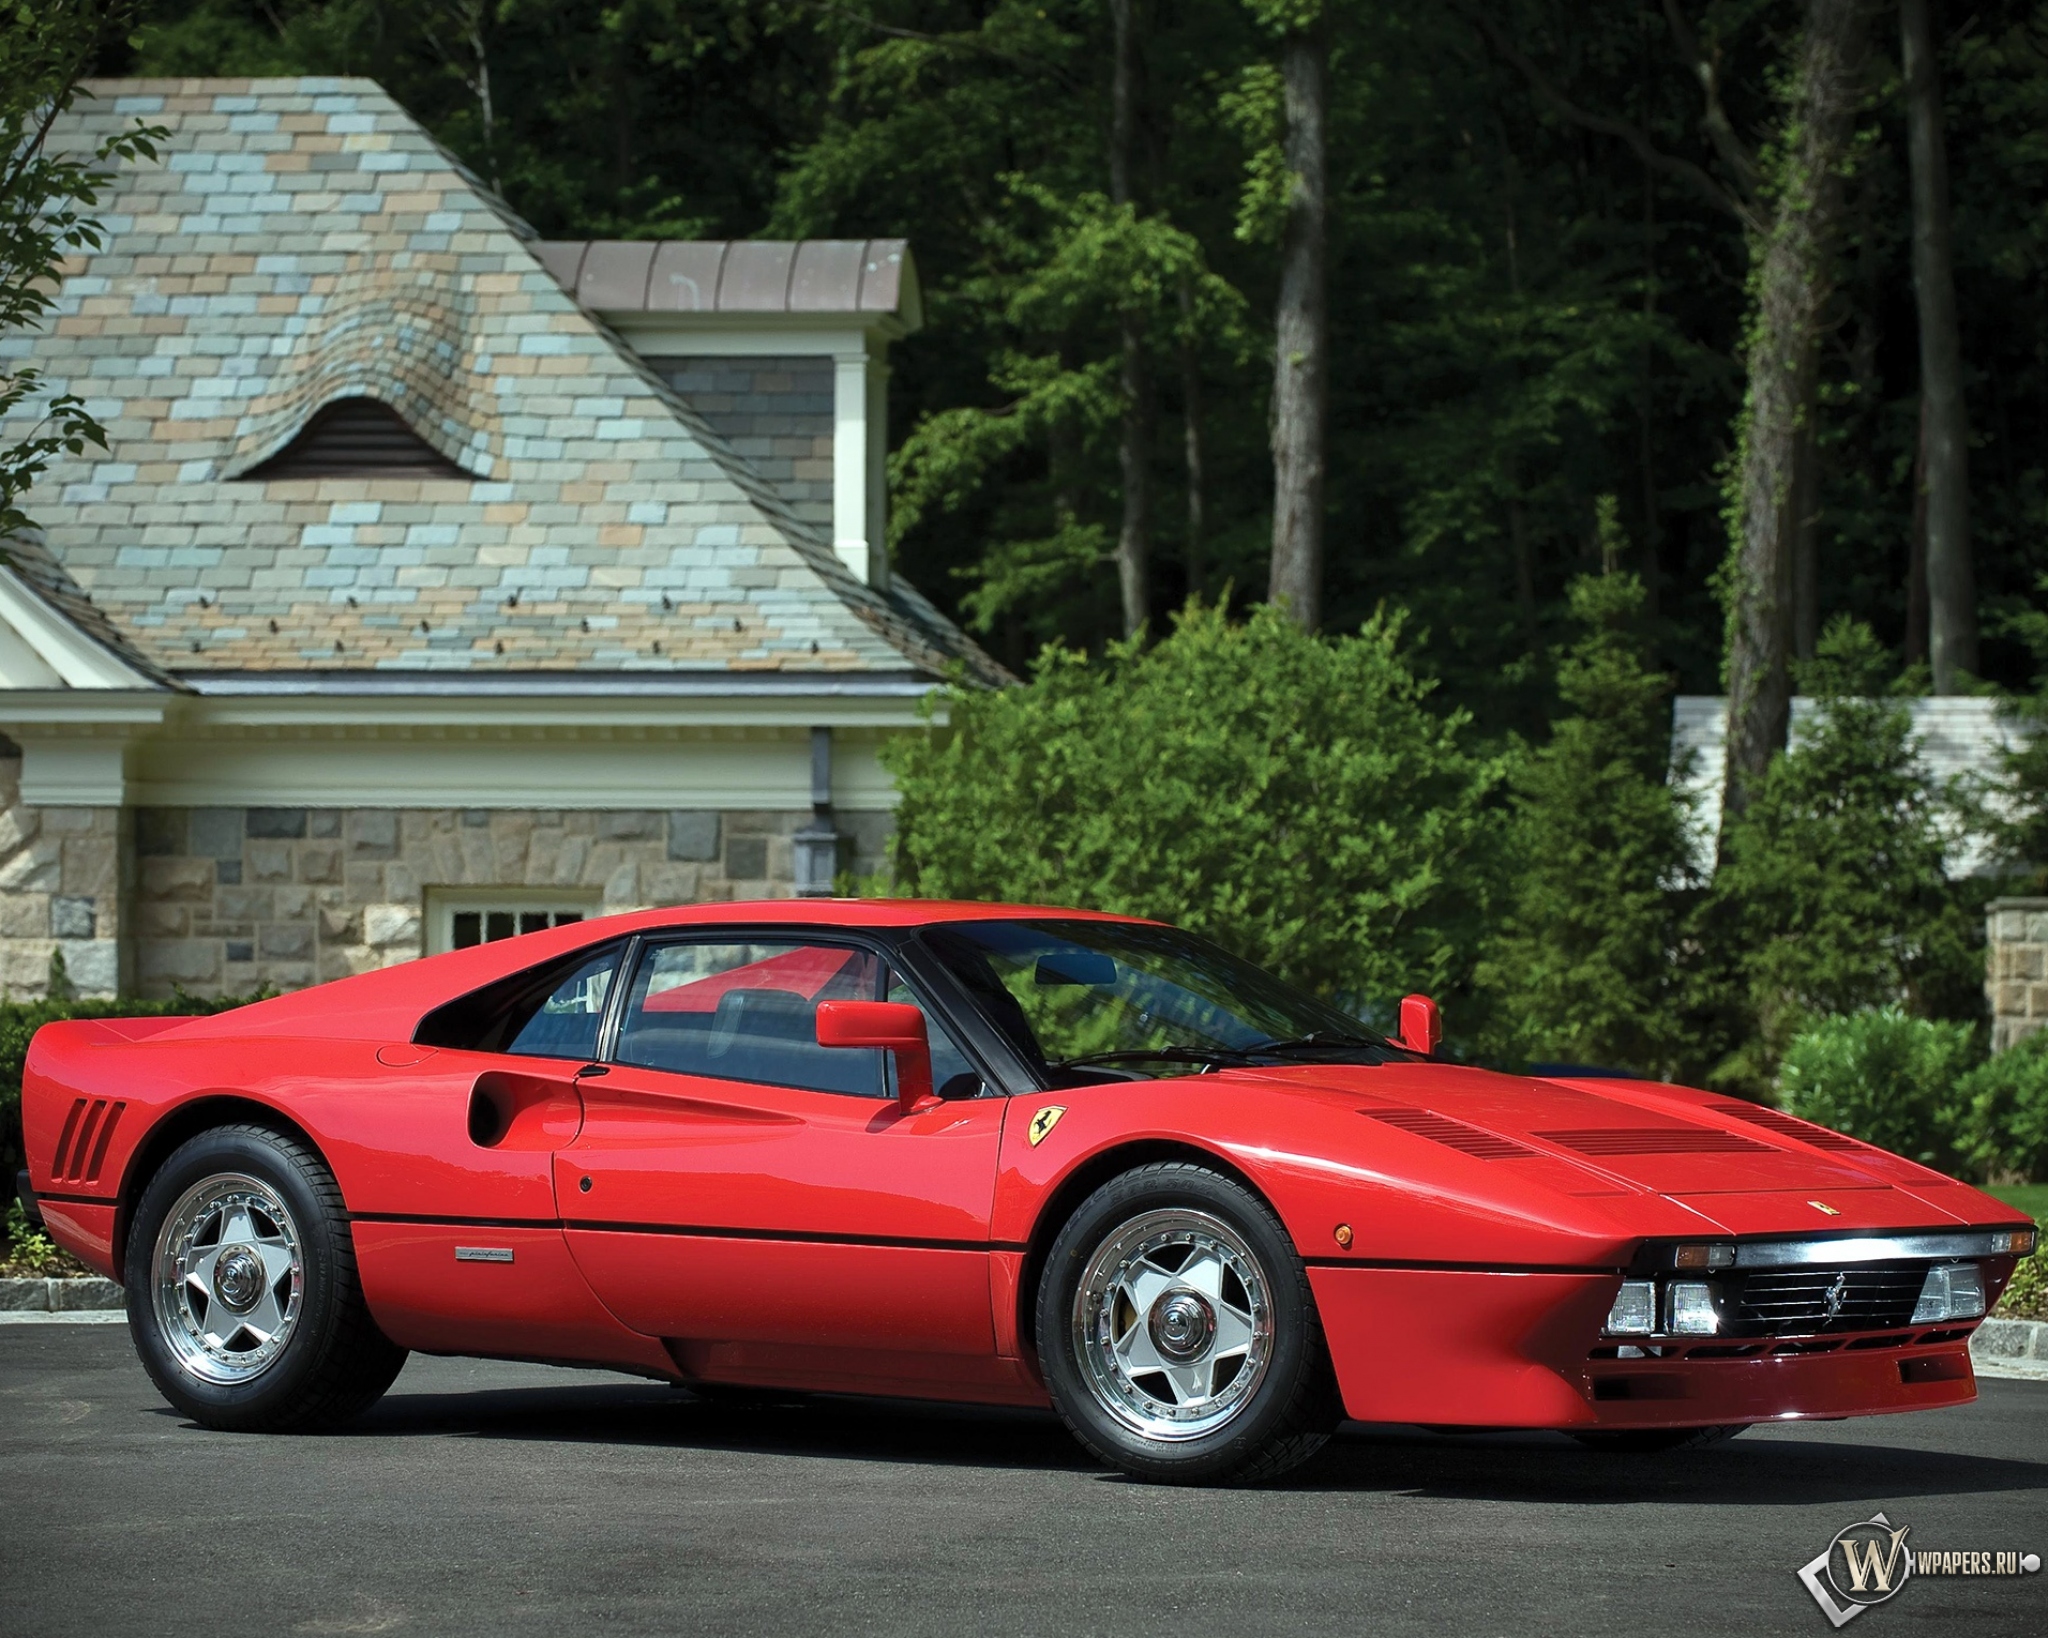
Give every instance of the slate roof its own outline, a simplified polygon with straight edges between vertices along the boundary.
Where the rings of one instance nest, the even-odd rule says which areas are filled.
[[[110,432],[107,453],[54,465],[25,501],[69,590],[51,604],[79,621],[82,596],[124,648],[172,678],[224,673],[741,671],[938,674],[957,664],[984,682],[1005,672],[900,579],[884,594],[854,579],[820,537],[668,387],[562,289],[536,254],[536,237],[370,81],[101,81],[52,136],[71,152],[140,117],[170,130],[160,163],[125,167],[101,204],[107,247],[69,265],[58,314],[43,334],[0,336],[0,358],[34,352],[52,390],[79,393]],[[381,398],[471,478],[244,480],[328,401],[361,393]]]

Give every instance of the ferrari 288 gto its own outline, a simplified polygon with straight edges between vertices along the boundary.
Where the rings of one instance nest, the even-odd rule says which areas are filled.
[[[1507,1075],[1439,1060],[1435,1006],[1411,996],[1392,1038],[1169,925],[1073,910],[923,902],[790,901],[659,910],[551,928],[200,1018],[58,1022],[35,1036],[24,1077],[25,1198],[60,1244],[124,1285],[134,1345],[167,1400],[207,1427],[282,1431],[335,1426],[382,1395],[410,1351],[602,1365],[717,1394],[802,1391],[1053,1407],[1096,1457],[1146,1479],[1238,1483],[1273,1476],[1308,1456],[1341,1420],[1557,1430],[1599,1447],[1648,1451],[1716,1441],[1757,1422],[1898,1412],[1971,1400],[1970,1335],[2034,1240],[2028,1219],[1965,1185],[1852,1138],[1731,1097],[1632,1078]]]

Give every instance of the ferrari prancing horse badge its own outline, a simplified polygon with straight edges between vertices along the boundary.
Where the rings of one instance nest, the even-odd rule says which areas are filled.
[[[1066,1111],[1064,1106],[1046,1106],[1039,1109],[1032,1117],[1028,1131],[1028,1142],[1034,1147],[1041,1143],[1051,1132]]]

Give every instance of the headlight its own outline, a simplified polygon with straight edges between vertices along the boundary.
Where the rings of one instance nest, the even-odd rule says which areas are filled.
[[[1726,1244],[1700,1244],[1696,1245],[1680,1245],[1674,1249],[1672,1267],[1681,1270],[1719,1270],[1733,1267],[1736,1260],[1736,1247]]]
[[[1656,1294],[1654,1281],[1623,1281],[1603,1328],[1607,1335],[1649,1335],[1655,1330]]]
[[[1670,1334],[1685,1335],[1714,1334],[1718,1329],[1718,1314],[1713,1303],[1710,1287],[1705,1282],[1672,1282],[1667,1287],[1668,1316],[1666,1329]]]
[[[1937,1266],[1929,1270],[1910,1322],[1920,1324],[1981,1316],[1985,1311],[1985,1297],[1980,1269],[1974,1263]]]

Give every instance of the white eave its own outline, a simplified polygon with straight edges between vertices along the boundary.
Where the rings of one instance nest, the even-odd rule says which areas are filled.
[[[24,582],[12,565],[0,564],[0,698],[19,690],[142,691],[162,695],[163,687],[65,618]]]

